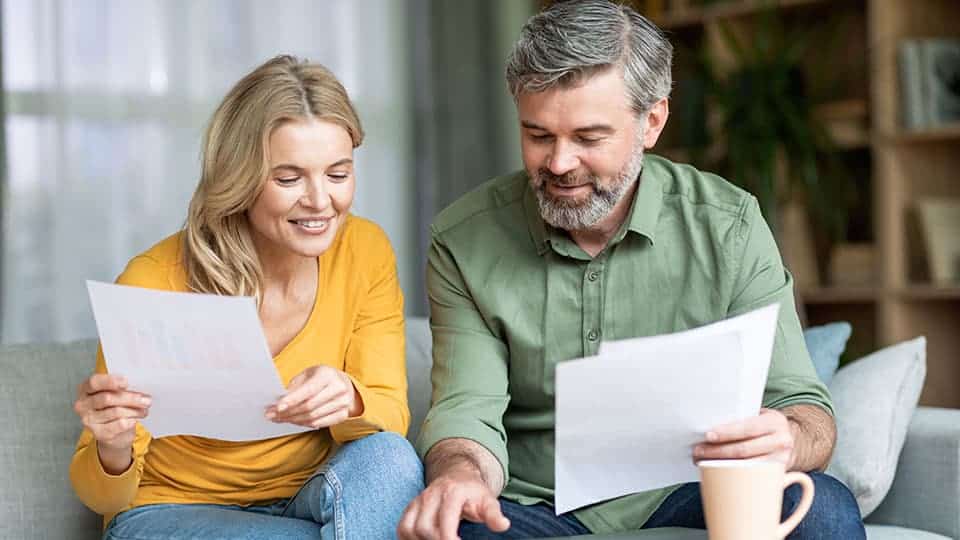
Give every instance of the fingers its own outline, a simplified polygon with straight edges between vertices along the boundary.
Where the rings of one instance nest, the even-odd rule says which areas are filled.
[[[324,408],[323,412],[317,415],[328,414],[334,410],[346,405],[345,394],[345,388],[341,388],[334,384],[327,384],[314,394],[309,396],[303,401],[297,404],[289,406],[283,411],[278,410],[279,403],[273,409],[276,414],[275,421],[286,421],[290,418],[311,413],[315,411],[319,408]]]
[[[421,507],[421,497],[417,496],[406,508],[397,528],[397,535],[400,540],[413,540],[418,539],[414,532],[414,526],[419,515]]]
[[[708,443],[720,443],[753,439],[783,430],[788,430],[789,426],[785,416],[777,411],[766,409],[758,416],[716,427],[707,432],[705,438]]]
[[[461,518],[466,497],[462,493],[455,492],[446,497],[442,502],[442,506],[438,510],[434,518],[440,538],[458,538],[458,531]]]
[[[74,410],[80,417],[92,411],[107,409],[114,407],[148,409],[152,402],[152,398],[147,395],[135,392],[113,391],[102,391],[97,393],[85,396],[77,400],[74,405]]]
[[[495,498],[490,496],[485,498],[481,502],[481,508],[479,508],[479,517],[481,517],[484,524],[493,532],[503,532],[510,528],[510,520],[504,516],[499,501]]]
[[[275,422],[291,423],[308,427],[327,427],[341,422],[350,416],[353,407],[355,391],[351,380],[343,373],[327,366],[314,366],[306,370],[291,381],[289,393],[267,408],[264,416]]]
[[[139,408],[148,408],[152,402],[152,397],[141,393],[132,392],[102,391],[90,396],[89,401],[93,409],[98,410],[114,407]]]
[[[398,537],[404,540],[438,539],[443,540],[458,539],[458,529],[462,519],[483,523],[492,530],[501,532],[509,528],[509,521],[503,516],[497,499],[485,485],[474,480],[441,477],[435,480],[409,505],[399,523],[397,531]]]
[[[138,419],[132,418],[121,418],[102,424],[95,424],[89,428],[95,439],[99,442],[105,443],[111,446],[126,446],[130,444],[135,436],[135,430]]]
[[[279,414],[299,406],[320,392],[334,380],[334,370],[326,366],[312,366],[292,379],[286,395],[280,398],[273,406]]]
[[[138,420],[146,417],[148,413],[147,409],[120,407],[112,407],[107,409],[90,411],[83,417],[83,423],[86,427],[90,428],[99,424],[106,424],[121,419],[133,419]]]
[[[762,457],[775,457],[779,461],[778,456],[784,453],[788,455],[792,449],[793,443],[792,438],[781,433],[774,433],[754,438],[726,443],[713,444],[705,443],[698,445],[694,448],[694,460],[723,459],[748,459]]]
[[[118,375],[103,373],[105,374],[95,374],[83,381],[78,388],[78,397],[104,391],[115,391],[126,390],[128,384],[125,377]]]
[[[456,529],[446,535],[442,535],[438,526],[438,516],[444,512],[455,513],[458,523],[460,518],[463,499],[452,494],[448,495],[444,488],[425,491],[422,495],[420,511],[414,524],[414,530],[416,538],[427,539],[445,539],[456,538]],[[460,499],[460,507],[455,508],[451,503],[455,503],[456,499]],[[447,504],[443,504],[446,498]]]

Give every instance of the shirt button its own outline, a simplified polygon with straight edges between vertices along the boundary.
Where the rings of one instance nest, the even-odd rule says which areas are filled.
[[[599,332],[595,329],[589,331],[587,337],[589,341],[594,342],[598,340],[599,336]]]
[[[594,282],[599,278],[599,272],[595,271],[591,271],[587,276],[589,281]]]

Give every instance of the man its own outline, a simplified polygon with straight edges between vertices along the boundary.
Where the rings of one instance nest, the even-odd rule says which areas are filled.
[[[525,171],[492,180],[444,210],[433,222],[427,276],[434,344],[433,405],[421,430],[418,447],[425,460],[427,488],[408,507],[397,529],[400,538],[520,538],[559,536],[672,526],[705,528],[697,483],[629,495],[556,516],[552,507],[554,480],[554,368],[559,362],[595,354],[602,341],[673,332],[698,326],[777,302],[782,306],[762,409],[757,416],[712,429],[694,450],[694,459],[763,458],[783,462],[789,470],[823,471],[829,462],[836,435],[828,391],[816,377],[804,345],[792,298],[792,285],[755,198],[715,176],[644,153],[655,144],[668,118],[672,47],[656,27],[629,8],[602,0],[559,2],[528,21],[507,63],[507,81],[517,103]],[[834,478],[813,471],[817,495],[812,509],[790,538],[865,538],[853,495]],[[799,498],[797,491],[787,490],[784,507],[789,511]],[[630,429],[630,412],[624,411],[624,429]]]

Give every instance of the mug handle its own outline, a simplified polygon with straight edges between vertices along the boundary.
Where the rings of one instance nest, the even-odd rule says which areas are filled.
[[[803,491],[799,504],[791,516],[778,526],[777,533],[777,538],[785,538],[800,522],[809,510],[813,501],[814,493],[814,485],[812,480],[807,474],[800,472],[791,472],[785,474],[783,488],[785,489],[793,484],[801,484]]]

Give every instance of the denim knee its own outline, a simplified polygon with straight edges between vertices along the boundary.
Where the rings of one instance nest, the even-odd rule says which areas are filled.
[[[858,505],[850,490],[841,482],[826,474],[814,472],[809,474],[814,483],[815,489],[814,499],[809,511],[800,524],[787,538],[792,539],[825,539],[866,540],[865,532]],[[793,485],[784,492],[783,507],[784,517],[790,515],[800,502],[802,491],[801,486]]]
[[[392,485],[403,491],[415,490],[418,494],[423,488],[423,465],[412,445],[403,437],[393,432],[380,432],[346,444],[337,454],[351,464],[346,467],[348,471],[337,470],[338,474],[353,476],[361,475],[367,477],[369,483],[385,487]],[[345,468],[332,464],[333,469]]]

